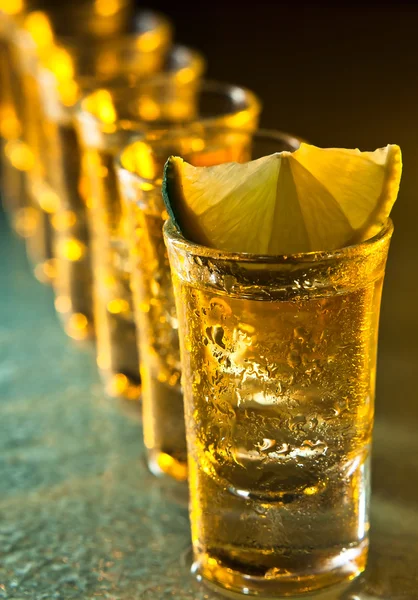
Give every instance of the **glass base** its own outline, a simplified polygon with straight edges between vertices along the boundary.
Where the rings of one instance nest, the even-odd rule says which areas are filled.
[[[155,450],[149,450],[147,461],[150,472],[157,477],[168,476],[178,481],[186,481],[188,476],[188,471],[187,464],[174,458],[174,457],[166,453]]]
[[[317,569],[312,568],[303,572],[275,569],[276,573],[269,572],[267,576],[250,575],[226,566],[214,557],[207,554],[201,555],[193,564],[191,570],[198,580],[203,582],[211,588],[227,597],[241,599],[243,595],[248,596],[255,596],[261,600],[270,600],[283,597],[296,597],[332,588],[338,585],[342,586],[362,573],[366,566],[368,547],[368,541],[366,540],[357,546],[342,550],[332,558],[324,562],[321,569],[319,563]]]
[[[139,377],[135,378],[130,377],[122,373],[113,373],[106,370],[100,370],[105,384],[106,394],[115,398],[120,398],[133,401],[139,401],[141,393],[141,385]]]

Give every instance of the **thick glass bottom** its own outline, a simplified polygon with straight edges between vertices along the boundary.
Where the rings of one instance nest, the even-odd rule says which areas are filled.
[[[148,467],[152,474],[158,477],[164,476],[168,476],[178,481],[187,481],[188,473],[187,463],[176,459],[172,456],[166,453],[155,450],[149,450],[147,459]]]
[[[187,457],[187,449],[185,431],[183,397],[180,385],[171,385],[166,382],[159,381],[157,376],[142,364],[141,372],[143,383],[143,415],[145,444],[148,450],[148,463],[151,472],[157,476],[167,475],[178,481],[184,481],[188,478]]]
[[[138,401],[142,390],[141,379],[139,371],[139,358],[137,344],[137,334],[134,322],[120,314],[113,314],[108,309],[109,305],[124,301],[115,299],[111,300],[99,294],[100,287],[95,285],[95,293],[94,312],[97,342],[97,364],[104,383],[107,394],[112,397]]]
[[[286,564],[284,568],[276,567],[270,569],[264,573],[250,573],[239,570],[239,565],[227,564],[214,556],[207,553],[199,555],[192,566],[192,572],[197,578],[224,595],[234,598],[242,598],[242,595],[253,596],[267,600],[284,597],[304,595],[311,592],[316,592],[352,580],[364,571],[366,565],[369,540],[365,540],[353,547],[327,550],[318,550],[313,554],[309,550],[296,552],[291,560],[286,559]],[[277,556],[277,564],[281,564],[279,550]]]

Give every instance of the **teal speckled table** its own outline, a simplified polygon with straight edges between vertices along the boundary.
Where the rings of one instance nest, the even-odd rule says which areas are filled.
[[[217,596],[198,583],[189,575],[190,539],[185,490],[182,486],[152,477],[145,468],[139,409],[134,404],[123,404],[105,397],[95,367],[93,347],[76,345],[65,337],[53,312],[52,292],[34,279],[26,262],[23,242],[11,236],[0,214],[0,518],[0,598],[19,600],[91,600],[101,598],[112,600],[214,600]],[[325,597],[346,600],[418,600],[418,443],[416,433],[418,407],[411,407],[404,420],[392,417],[390,411],[383,411],[377,420],[374,454],[374,487],[370,562],[366,574],[344,591],[331,590]],[[383,378],[389,406],[393,373],[405,367],[399,354],[393,355],[382,349],[379,376]],[[401,407],[402,397],[394,401]]]

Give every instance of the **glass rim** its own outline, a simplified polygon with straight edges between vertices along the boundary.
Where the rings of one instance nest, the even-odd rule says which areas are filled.
[[[0,15],[4,15],[8,17],[14,18],[23,16],[24,17],[33,12],[49,10],[52,5],[47,2],[42,2],[42,0],[27,0],[18,5],[9,7],[8,8],[4,1],[0,3]],[[130,0],[124,0],[126,3]],[[5,9],[9,8],[9,10]]]
[[[122,92],[126,93],[131,89],[140,86],[145,83],[150,82],[156,85],[168,84],[176,73],[186,68],[193,68],[196,73],[195,78],[198,79],[202,74],[206,66],[206,61],[202,54],[197,50],[191,47],[181,44],[175,44],[168,49],[165,60],[175,56],[178,53],[188,53],[191,67],[185,65],[176,70],[164,72],[157,72],[153,74],[141,75],[134,72],[129,72],[106,79],[101,79],[94,76],[82,76],[77,78],[83,90],[80,98],[76,103],[74,107],[75,113],[89,118],[92,122],[100,124],[103,123],[97,116],[90,111],[84,108],[84,104],[93,94],[99,90]],[[128,119],[121,119],[125,122]]]
[[[225,251],[211,248],[186,239],[170,217],[163,224],[163,231],[165,239],[175,246],[177,250],[186,251],[188,254],[214,260],[220,260],[225,262],[255,264],[283,265],[312,264],[332,259],[352,258],[361,254],[368,249],[391,237],[394,228],[392,219],[389,217],[378,232],[365,240],[332,250],[322,250],[296,253],[285,255],[263,255]]]
[[[153,52],[167,44],[171,38],[173,31],[173,27],[168,17],[156,10],[146,8],[134,9],[132,23],[136,25],[144,24],[148,21],[153,24],[148,27],[142,29],[141,27],[137,30],[117,32],[107,36],[94,38],[90,38],[85,35],[72,34],[58,35],[55,31],[56,27],[48,14],[49,9],[38,8],[24,13],[25,18],[29,17],[37,13],[45,14],[49,21],[53,34],[52,47],[57,47],[65,50],[75,56],[79,55],[80,51],[80,40],[82,41],[83,49],[95,49],[101,44],[110,44],[118,45],[138,43],[151,33],[156,34],[158,33],[161,39],[159,45],[149,50],[140,50],[145,54]],[[99,18],[106,19],[110,19],[129,6],[128,0],[124,3],[120,3],[118,10],[113,15],[105,16],[95,15]],[[55,15],[66,14],[62,6],[57,9],[55,7],[51,14]],[[81,5],[76,8],[73,7],[69,10],[80,11],[86,10],[86,5]],[[30,36],[31,41],[36,48],[37,44],[32,37],[29,31],[27,31]]]
[[[207,124],[201,121],[193,121],[189,124],[179,125],[164,131],[157,129],[150,129],[143,132],[138,132],[121,151],[116,154],[115,159],[115,167],[126,176],[133,179],[139,183],[150,183],[153,181],[143,177],[131,170],[123,164],[123,157],[128,150],[139,142],[146,142],[148,138],[159,135],[161,140],[169,140],[183,136],[185,133],[194,133],[193,126],[202,124],[204,131],[212,134],[221,133],[236,135],[250,135],[254,138],[263,139],[280,143],[285,143],[296,150],[304,140],[297,136],[280,130],[264,128],[250,129],[242,129],[230,127]],[[200,133],[201,130],[196,129],[196,133]]]
[[[195,78],[201,93],[215,93],[233,98],[239,94],[246,100],[246,107],[238,110],[220,113],[214,116],[192,119],[186,122],[173,122],[173,129],[189,128],[196,124],[206,127],[216,126],[216,121],[221,117],[232,115],[248,109],[253,117],[258,116],[262,109],[262,103],[258,96],[248,88],[236,84],[232,84],[210,79],[200,79],[202,70]],[[138,77],[134,79],[132,86],[128,86],[124,83],[113,80],[116,85],[112,87],[112,80],[103,81],[103,85],[88,89],[82,96],[75,106],[75,113],[95,124],[100,126],[104,123],[94,114],[84,108],[85,102],[96,92],[101,89],[110,91],[114,90],[126,92],[145,83],[161,87],[172,84],[173,74],[167,73],[158,73],[145,77]],[[133,134],[135,133],[139,136],[153,129],[153,124],[158,129],[159,120],[147,122],[145,124],[150,126],[145,129],[140,120],[118,118],[114,123],[131,123],[138,126],[132,129]],[[185,49],[192,52],[196,59],[201,56],[199,52],[182,45],[177,45],[172,48]],[[205,65],[205,61],[202,56],[201,70]],[[183,85],[190,85],[189,81]]]

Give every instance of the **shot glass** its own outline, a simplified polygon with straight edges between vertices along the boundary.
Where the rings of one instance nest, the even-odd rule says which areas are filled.
[[[184,425],[183,399],[180,382],[181,375],[177,323],[168,261],[162,234],[162,226],[166,215],[161,196],[161,180],[164,163],[170,154],[179,154],[194,164],[209,165],[233,160],[243,162],[248,155],[251,138],[247,131],[256,128],[260,109],[259,101],[251,92],[235,86],[209,83],[202,87],[199,100],[199,114],[207,116],[185,127],[168,131],[151,130],[145,137],[126,148],[120,156],[118,175],[130,226],[131,266],[131,284],[133,289],[135,318],[139,335],[140,365],[142,388],[144,439],[147,450],[149,468],[156,475],[166,474],[178,480],[187,479],[187,452]],[[221,129],[215,125],[223,123]],[[240,124],[241,130],[235,129]]]
[[[77,113],[77,122],[82,151],[83,175],[89,195],[89,206],[88,215],[91,240],[91,256],[94,284],[94,313],[97,343],[97,362],[109,395],[138,399],[140,390],[139,359],[130,285],[128,246],[126,232],[126,221],[117,183],[114,162],[115,156],[135,133],[142,130],[159,115],[168,123],[174,119],[188,119],[195,115],[197,86],[204,68],[204,62],[200,54],[181,46],[175,46],[168,55],[164,71],[158,76],[144,80],[120,78],[104,87],[87,94],[80,102]]]
[[[89,237],[86,219],[86,204],[88,200],[81,174],[81,157],[73,119],[75,105],[84,91],[123,73],[146,77],[161,67],[171,39],[171,28],[163,16],[147,11],[137,14],[132,33],[102,40],[84,35],[67,37],[54,36],[54,42],[48,52],[43,54],[35,73],[35,80],[40,99],[42,118],[33,124],[31,146],[34,150],[36,164],[42,166],[37,173],[33,172],[30,187],[34,205],[46,213],[45,226],[40,239],[35,242],[36,247],[42,247],[42,240],[50,239],[55,270],[53,280],[56,297],[56,308],[67,333],[75,339],[83,340],[94,335],[91,293],[91,269],[89,261]]]
[[[315,252],[285,256],[263,256],[223,252],[186,241],[169,220],[164,229],[173,279],[179,326],[188,449],[194,563],[191,571],[210,584],[237,593],[273,598],[313,591],[356,577],[364,568],[368,554],[370,451],[373,424],[379,309],[387,254],[392,233],[392,221],[386,223],[379,234],[365,242],[330,252]]]
[[[23,95],[23,85],[20,66],[15,46],[15,41],[20,27],[29,11],[46,4],[46,2],[32,1],[12,2],[1,0],[0,5],[0,127],[1,149],[0,154],[2,178],[2,201],[11,226],[21,237],[30,234],[32,222],[25,218],[25,175],[32,165],[32,156],[24,141],[24,128],[22,122],[23,109],[22,105]]]
[[[39,97],[34,80],[34,68],[41,53],[47,51],[55,35],[63,31],[67,34],[88,35],[101,39],[114,35],[119,30],[128,27],[134,11],[133,3],[129,0],[117,0],[110,5],[90,0],[79,0],[58,7],[54,0],[27,0],[15,2],[5,0],[0,3],[0,16],[1,62],[0,66],[1,98],[0,133],[3,140],[2,157],[2,188],[4,204],[12,225],[19,235],[38,238],[40,249],[35,242],[29,252],[36,257],[38,253],[46,252],[50,243],[37,231],[43,231],[43,221],[35,205],[31,208],[27,190],[28,175],[39,170],[39,161],[35,161],[29,138],[31,127],[39,115]],[[42,273],[42,268],[37,268],[41,279],[49,277]]]

